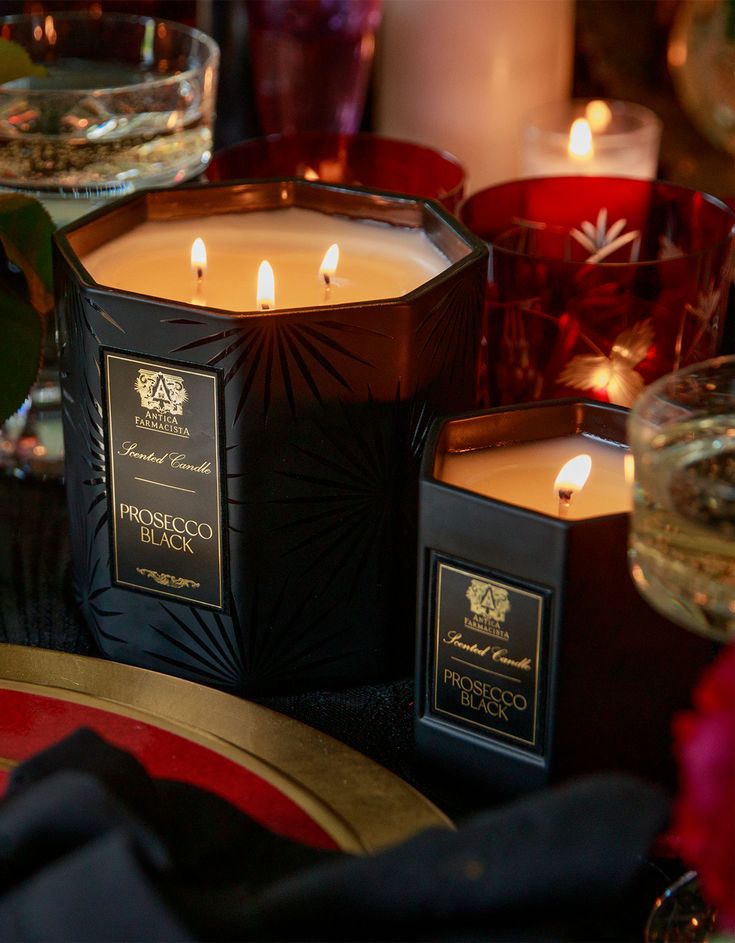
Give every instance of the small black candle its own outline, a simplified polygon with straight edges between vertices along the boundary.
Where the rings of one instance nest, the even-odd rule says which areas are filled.
[[[696,674],[708,657],[708,646],[657,616],[640,598],[628,576],[626,562],[629,496],[624,463],[626,410],[605,404],[573,400],[505,408],[437,422],[427,446],[420,483],[419,560],[419,638],[417,664],[416,734],[419,751],[430,761],[484,782],[499,793],[518,793],[574,773],[606,768],[628,768],[664,781],[672,775],[668,731],[673,710],[685,705]],[[515,468],[494,493],[492,481],[449,483],[452,458],[493,450],[487,474],[508,475],[501,456],[508,450],[521,454],[527,444],[530,466]],[[590,476],[583,486],[572,483],[566,471],[557,482],[532,462],[552,442],[568,443],[568,451]],[[596,480],[595,459],[602,457],[610,477]],[[615,450],[620,450],[618,471],[614,464]]]

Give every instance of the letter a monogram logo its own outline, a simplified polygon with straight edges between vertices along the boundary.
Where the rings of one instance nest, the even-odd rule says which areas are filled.
[[[475,614],[496,620],[500,623],[504,622],[507,614],[510,610],[511,606],[507,590],[499,586],[476,579],[472,579],[465,595],[469,602],[471,611]]]
[[[140,396],[142,408],[160,413],[176,416],[183,415],[183,407],[188,398],[182,377],[140,368],[135,383],[135,390]]]

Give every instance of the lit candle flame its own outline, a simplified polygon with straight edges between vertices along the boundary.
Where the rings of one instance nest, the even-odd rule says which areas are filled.
[[[53,16],[47,15],[44,22],[44,30],[46,38],[50,45],[54,45],[57,40],[57,33],[55,29]]]
[[[260,264],[258,271],[257,284],[257,306],[259,310],[266,311],[275,307],[275,282],[273,270],[268,260],[263,260]]]
[[[303,174],[304,178],[308,181],[318,181],[319,177],[318,173],[311,167],[306,167]]]
[[[582,453],[569,460],[561,469],[554,483],[554,490],[558,493],[560,504],[560,510],[569,506],[573,494],[580,491],[584,486],[588,479],[591,471],[592,463],[591,457],[587,453]]]
[[[205,304],[204,287],[204,277],[207,267],[207,256],[205,244],[202,238],[197,237],[194,241],[191,248],[190,257],[191,268],[195,281],[194,293],[191,300],[193,304],[201,306]]]
[[[591,127],[589,122],[584,118],[578,118],[572,124],[569,135],[568,152],[570,157],[577,160],[586,160],[591,158],[594,152]]]
[[[192,271],[195,275],[198,281],[201,281],[207,268],[207,256],[205,244],[202,238],[197,237],[192,244],[190,258]]]
[[[592,132],[597,133],[605,131],[609,125],[612,119],[612,111],[606,102],[601,100],[592,100],[586,106],[585,111],[585,115]]]
[[[328,248],[325,254],[319,269],[319,274],[323,279],[326,285],[330,286],[331,278],[335,275],[339,261],[339,249],[338,244],[334,243]]]

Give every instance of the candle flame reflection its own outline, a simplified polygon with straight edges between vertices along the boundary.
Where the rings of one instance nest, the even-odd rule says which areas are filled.
[[[624,475],[625,481],[628,486],[633,486],[635,479],[635,465],[634,456],[628,451],[624,456]]]
[[[605,131],[608,127],[612,119],[612,111],[606,102],[601,100],[593,100],[586,105],[585,112],[585,116],[590,126],[592,132],[599,133]]]
[[[275,282],[273,270],[268,260],[263,260],[260,264],[258,271],[257,284],[257,306],[259,310],[266,311],[275,307]]]
[[[570,129],[569,137],[568,150],[569,156],[578,160],[585,160],[591,158],[594,152],[592,136],[592,130],[588,121],[584,118],[578,118],[573,123]]]
[[[561,469],[554,483],[554,489],[558,494],[561,500],[568,503],[572,495],[582,489],[587,481],[591,472],[592,462],[590,455],[582,453],[569,460]]]

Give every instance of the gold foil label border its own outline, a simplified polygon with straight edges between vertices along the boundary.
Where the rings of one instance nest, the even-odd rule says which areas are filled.
[[[432,576],[432,595],[430,612],[432,643],[430,647],[431,663],[429,667],[431,689],[429,703],[430,713],[439,718],[445,717],[489,734],[501,743],[507,742],[534,755],[543,755],[545,738],[541,721],[545,683],[541,683],[548,676],[547,665],[548,657],[543,639],[551,591],[540,587],[523,588],[501,576],[468,563],[463,565],[432,552],[430,568]],[[473,583],[478,581],[490,584],[510,594],[517,594],[534,601],[537,605],[534,632],[533,659],[533,700],[532,739],[518,736],[502,728],[456,713],[439,704],[440,692],[443,683],[439,676],[443,661],[440,657],[440,643],[455,635],[454,645],[460,632],[442,626],[442,578],[445,572],[457,574]],[[496,640],[501,643],[506,637],[499,623],[481,627],[473,626],[471,631],[482,634],[483,641]],[[485,672],[509,680],[516,680],[499,671],[489,670],[478,664],[453,655],[453,659],[480,673]],[[465,642],[471,654],[480,655],[484,647],[475,642]],[[443,628],[446,636],[442,640]]]
[[[109,486],[108,491],[108,512],[111,520],[110,535],[112,567],[112,579],[114,584],[147,595],[172,599],[185,603],[203,606],[214,611],[226,612],[224,601],[224,587],[226,568],[224,549],[226,526],[223,509],[225,500],[221,462],[221,451],[222,405],[218,371],[180,363],[161,357],[152,358],[130,352],[106,348],[101,349],[104,368],[101,373],[106,411],[104,427]],[[217,575],[218,599],[216,603],[207,600],[197,599],[172,591],[194,581],[142,567],[134,568],[142,577],[152,579],[158,586],[149,586],[128,581],[120,576],[118,549],[118,524],[117,517],[113,417],[111,402],[110,363],[112,359],[139,365],[143,369],[153,367],[160,370],[173,368],[182,373],[212,381],[213,447],[215,466],[215,482],[217,537]],[[171,589],[166,589],[164,579],[169,576]],[[152,573],[158,573],[164,580],[153,577]],[[161,434],[172,435],[156,428]]]

